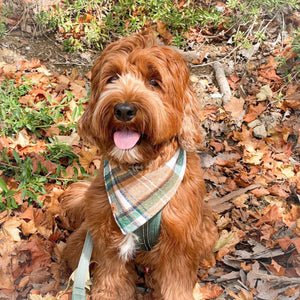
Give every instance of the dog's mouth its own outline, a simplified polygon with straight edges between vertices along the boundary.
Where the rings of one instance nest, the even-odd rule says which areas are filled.
[[[141,138],[141,134],[135,131],[129,130],[118,130],[113,133],[113,139],[116,147],[122,150],[128,150],[134,148],[139,142]]]

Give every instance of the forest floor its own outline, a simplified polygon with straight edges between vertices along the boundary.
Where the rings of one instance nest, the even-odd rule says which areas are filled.
[[[221,34],[215,36],[208,32],[191,34],[190,42],[193,46],[180,51],[187,59],[191,73],[191,79],[202,106],[199,112],[205,135],[204,147],[199,153],[201,159],[208,192],[206,200],[213,209],[220,236],[215,248],[216,265],[201,268],[199,272],[199,283],[195,288],[195,299],[273,299],[300,299],[300,105],[299,60],[292,47],[293,37],[283,30],[281,20],[273,20],[265,30],[266,38],[246,48],[232,44]],[[90,70],[100,51],[90,50],[73,53],[63,52],[54,35],[41,36],[37,37],[19,28],[9,33],[0,43],[1,114],[13,114],[5,100],[12,98],[15,111],[27,108],[27,114],[20,114],[16,120],[0,120],[0,188],[1,202],[10,209],[1,209],[0,218],[0,299],[70,299],[70,288],[60,275],[61,252],[72,229],[60,211],[59,198],[69,183],[93,175],[100,163],[96,148],[82,143],[75,130],[77,120],[85,106],[89,88]],[[290,11],[285,17],[287,28],[292,27],[291,32],[300,25],[300,11]],[[33,128],[20,123],[22,118],[39,118],[34,112],[39,112],[43,119]],[[147,299],[142,276],[137,284],[138,299]],[[48,123],[39,124],[48,116],[54,116]]]

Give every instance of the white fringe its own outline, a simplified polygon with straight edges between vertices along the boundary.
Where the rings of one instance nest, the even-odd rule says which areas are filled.
[[[139,240],[139,238],[136,234],[132,233],[128,233],[124,238],[120,244],[119,249],[120,247],[119,257],[125,262],[129,261],[130,260],[134,257],[137,247],[137,244]]]

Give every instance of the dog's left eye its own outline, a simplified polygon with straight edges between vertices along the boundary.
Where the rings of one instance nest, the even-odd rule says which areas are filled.
[[[154,79],[150,79],[149,82],[150,87],[158,87],[159,85],[159,83]]]
[[[111,83],[117,80],[119,78],[116,76],[111,76],[107,81],[107,83]]]

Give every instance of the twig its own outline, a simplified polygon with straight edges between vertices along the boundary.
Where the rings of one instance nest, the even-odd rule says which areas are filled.
[[[261,187],[261,185],[259,184],[253,184],[249,186],[248,187],[237,190],[230,193],[220,198],[211,198],[207,200],[209,206],[214,209],[215,208],[216,208],[222,204],[231,200],[241,195],[246,193],[250,190]]]
[[[215,73],[216,79],[218,83],[220,89],[223,96],[223,105],[229,102],[231,98],[231,92],[230,87],[226,78],[224,70],[220,62],[215,62],[213,65],[213,66]]]
[[[253,271],[251,271],[252,276],[257,279],[263,280],[276,284],[299,284],[300,282],[300,278],[291,278],[283,276],[279,276],[266,274],[261,272]]]
[[[208,66],[212,65],[217,62],[220,62],[231,56],[231,54],[235,52],[238,48],[240,48],[241,45],[238,45],[225,56],[220,59],[218,59],[218,60],[203,64],[198,64],[190,66],[193,68],[196,67],[201,67]]]

